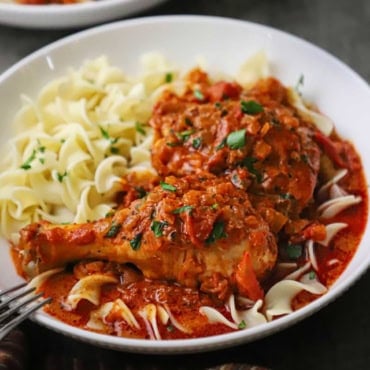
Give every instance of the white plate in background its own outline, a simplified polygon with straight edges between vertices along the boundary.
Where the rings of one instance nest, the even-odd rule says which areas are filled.
[[[353,142],[361,154],[366,173],[370,175],[370,148],[367,135],[370,112],[370,89],[367,83],[341,62],[324,51],[292,35],[267,27],[247,22],[221,18],[194,16],[166,16],[137,19],[119,22],[91,29],[66,38],[42,49],[19,62],[0,76],[0,109],[2,113],[0,145],[9,138],[9,122],[21,105],[19,97],[22,92],[34,98],[44,84],[51,79],[63,75],[69,67],[78,67],[88,58],[94,58],[103,54],[107,55],[111,63],[120,67],[127,73],[133,73],[137,70],[139,57],[147,51],[158,51],[181,67],[190,68],[198,56],[203,56],[207,62],[209,71],[222,71],[234,75],[240,64],[257,51],[264,49],[271,63],[272,73],[287,85],[295,85],[299,77],[304,74],[305,84],[302,90],[305,97],[314,102],[322,112],[332,118],[339,133]],[[366,271],[370,260],[370,229],[368,225],[363,239],[353,259],[341,277],[326,294],[298,311],[269,323],[246,330],[206,338],[165,341],[144,340],[121,338],[93,333],[69,326],[40,311],[35,317],[36,321],[56,331],[93,344],[114,349],[145,353],[180,353],[213,350],[255,340],[292,325],[320,309],[342,293]],[[2,239],[0,247],[0,289],[12,285],[17,279],[10,259],[6,241]]]
[[[27,28],[44,29],[54,29],[63,28],[82,27],[96,24],[130,15],[157,5],[166,0],[87,0],[84,2],[73,4],[58,4],[36,5],[24,5],[9,1],[5,2],[0,1],[0,24]]]

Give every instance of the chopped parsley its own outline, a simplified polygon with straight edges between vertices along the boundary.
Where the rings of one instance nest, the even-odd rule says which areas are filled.
[[[162,188],[162,189],[167,191],[174,192],[177,190],[175,186],[164,182],[162,181],[161,180],[160,185]]]
[[[137,191],[138,196],[140,199],[146,196],[147,192],[146,191],[143,187],[139,186],[137,186],[136,188],[135,186],[136,193]]]
[[[171,72],[167,72],[169,73],[166,73],[165,78],[165,82],[168,83],[172,82],[173,78],[173,74]]]
[[[104,127],[99,126],[102,136],[104,139],[109,140],[111,139],[109,134],[108,131],[103,128]]]
[[[174,328],[175,327],[171,324],[170,324],[166,327],[168,332],[173,332]]]
[[[185,124],[189,126],[193,126],[193,123],[191,119],[187,117],[185,117]]]
[[[263,112],[263,106],[257,102],[253,100],[246,101],[242,100],[241,103],[241,109],[243,113],[251,115],[255,115],[259,113]]]
[[[151,225],[151,229],[156,237],[160,237],[163,235],[163,231],[164,227],[168,225],[169,224],[165,221],[158,221],[154,220]]]
[[[307,155],[305,154],[301,154],[300,159],[301,157],[302,162],[306,163],[304,164],[309,164],[309,159]]]
[[[304,76],[305,75],[301,74],[296,84],[294,89],[295,89],[296,92],[300,95],[302,95],[301,88],[303,87],[304,83]]]
[[[203,93],[198,89],[194,90],[194,95],[197,100],[203,101],[205,98]]]
[[[242,130],[235,131],[229,134],[226,139],[226,143],[229,148],[235,150],[235,149],[239,149],[245,146],[245,137],[246,129],[240,129]]]
[[[287,200],[292,200],[296,198],[292,195],[293,194],[288,193],[281,193],[280,196],[282,199]]]
[[[135,126],[136,131],[143,135],[146,135],[146,132],[144,128],[143,129],[143,124],[139,122],[137,122],[136,121]]]
[[[247,326],[245,321],[243,320],[239,323],[238,328],[239,329],[241,330],[246,328],[246,326]]]
[[[138,233],[134,238],[130,240],[130,245],[132,249],[136,251],[137,250],[140,248],[142,237],[142,233]]]
[[[198,137],[198,138],[193,139],[192,143],[192,147],[195,149],[199,149],[201,147],[202,143],[202,138]]]
[[[193,210],[194,207],[189,205],[185,205],[185,206],[180,207],[172,211],[173,214],[178,214],[186,212],[190,212],[189,213]]]
[[[257,182],[260,183],[262,182],[262,175],[254,166],[254,165],[257,161],[257,159],[252,157],[247,157],[243,159],[242,165],[246,167],[248,169],[249,173],[253,174],[256,178]]]
[[[296,260],[300,258],[302,256],[303,250],[301,245],[293,244],[287,244],[285,248],[286,253],[289,259]]]
[[[111,138],[107,130],[106,131],[103,127],[99,126],[101,133],[103,138],[109,141],[111,145],[110,148],[110,152],[113,154],[117,154],[119,153],[119,149],[117,147],[113,147],[113,145],[117,143],[118,139],[119,138]]]
[[[45,162],[45,158],[39,158],[39,162],[42,164],[46,163]]]
[[[219,150],[225,147],[226,143],[226,138],[224,138],[221,142],[221,143],[217,145],[215,149],[218,150]]]
[[[19,167],[25,170],[28,170],[32,168],[31,163],[35,160],[36,156],[36,150],[33,150],[29,158]]]
[[[206,241],[207,244],[210,244],[222,238],[224,238],[227,236],[224,229],[225,229],[225,226],[223,221],[216,221],[213,226],[212,230]]]
[[[310,271],[308,277],[309,275],[309,279],[311,280],[314,280],[316,278],[316,274],[315,271]]]
[[[218,203],[214,203],[211,207],[211,209],[215,210],[218,209],[218,205],[219,207]]]
[[[60,183],[62,183],[64,179],[67,175],[67,171],[63,172],[65,173],[61,173],[57,172],[57,178]]]
[[[105,235],[104,237],[107,238],[112,238],[116,237],[120,230],[122,226],[122,224],[113,222],[111,225],[110,229],[108,231]]]
[[[188,129],[190,130],[187,130],[177,133],[176,134],[177,137],[184,142],[185,142],[189,139],[190,135],[192,135],[195,131],[192,129]]]
[[[216,108],[221,109],[222,107],[222,103],[220,102],[216,102],[215,105]]]
[[[174,147],[181,146],[181,143],[179,142],[166,142],[166,145],[170,147]]]

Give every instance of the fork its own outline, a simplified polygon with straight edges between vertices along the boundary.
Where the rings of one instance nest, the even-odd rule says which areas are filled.
[[[40,300],[43,295],[43,293],[34,294],[36,287],[27,287],[27,283],[23,283],[16,286],[0,291],[0,341],[15,327],[40,308],[51,301],[51,298],[47,298]]]

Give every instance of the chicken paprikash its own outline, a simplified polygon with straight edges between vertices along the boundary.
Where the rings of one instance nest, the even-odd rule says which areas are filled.
[[[158,339],[186,338],[213,335],[251,327],[288,313],[306,304],[324,293],[345,268],[355,251],[364,229],[367,215],[367,199],[365,181],[360,158],[350,143],[340,138],[335,131],[323,133],[314,120],[300,112],[294,101],[298,96],[274,78],[262,79],[247,90],[235,82],[220,81],[212,83],[206,73],[196,68],[187,77],[185,92],[181,94],[170,89],[165,90],[155,105],[148,125],[155,129],[150,158],[156,172],[140,178],[132,174],[123,177],[117,201],[119,205],[103,219],[82,224],[56,224],[46,221],[32,223],[21,230],[19,239],[12,251],[19,274],[28,279],[45,276],[39,289],[54,299],[45,311],[72,325],[118,336]],[[278,296],[278,291],[291,289],[292,281],[300,291],[286,309],[285,298]]]

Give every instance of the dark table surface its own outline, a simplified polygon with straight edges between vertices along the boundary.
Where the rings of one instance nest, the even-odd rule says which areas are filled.
[[[63,337],[29,322],[23,325],[29,349],[28,368],[37,370],[50,369],[74,369],[100,370],[107,369],[200,369],[226,362],[240,362],[257,364],[275,369],[370,369],[370,273],[368,272],[343,296],[311,317],[289,329],[253,343],[225,350],[209,353],[178,356],[153,356],[122,353],[100,349]],[[370,81],[370,0],[364,0],[177,0],[173,0],[137,16],[169,14],[202,14],[232,17],[269,25],[297,35],[325,49],[346,63],[362,76],[365,80]],[[28,54],[49,43],[78,30],[27,30],[0,26],[0,73]]]

